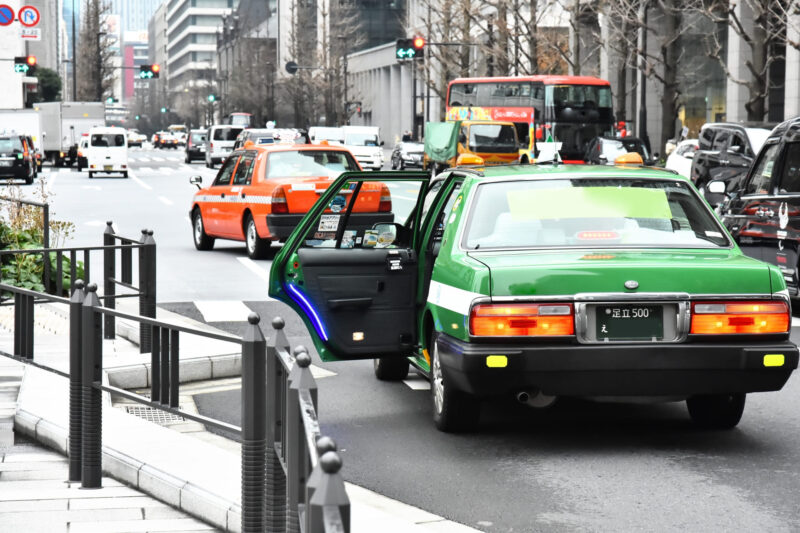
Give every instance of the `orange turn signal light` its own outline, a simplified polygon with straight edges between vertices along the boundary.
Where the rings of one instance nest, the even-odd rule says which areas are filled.
[[[474,336],[566,336],[574,334],[574,316],[572,304],[480,304],[473,307],[470,316],[470,333]]]
[[[696,302],[692,304],[691,334],[756,334],[785,333],[789,331],[791,320],[789,308],[785,302],[777,301],[735,302]]]

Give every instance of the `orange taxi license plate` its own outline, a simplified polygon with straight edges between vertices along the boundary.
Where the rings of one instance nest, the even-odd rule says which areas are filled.
[[[105,171],[111,171],[113,167],[112,165],[105,165],[104,168]]]

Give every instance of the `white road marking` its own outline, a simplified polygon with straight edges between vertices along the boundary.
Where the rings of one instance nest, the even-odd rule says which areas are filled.
[[[169,199],[164,196],[158,196],[158,199],[163,203],[168,206],[173,205],[173,201]]]
[[[791,327],[800,327],[800,318],[794,317],[793,316],[791,323]]]
[[[137,157],[136,160],[139,161],[149,161],[152,160],[148,157]]]
[[[99,186],[93,185],[84,185],[83,184],[82,189],[95,190],[101,190],[103,189]]]
[[[407,385],[410,389],[415,390],[430,390],[430,382],[422,377],[415,374],[402,382]]]
[[[160,169],[161,173],[170,174],[174,173],[177,169],[174,167],[160,167]]]
[[[164,158],[158,157],[151,157],[152,161],[164,161]]]
[[[246,321],[251,311],[243,302],[238,301],[213,300],[215,301],[195,301],[193,302],[202,315],[206,322],[219,322]]]
[[[237,259],[247,268],[258,276],[267,283],[269,283],[269,272],[266,270],[259,267],[254,261],[247,257],[238,257]]]
[[[129,177],[136,183],[142,187],[147,190],[152,190],[152,187],[146,183],[136,176],[132,174],[129,173]]]
[[[399,199],[409,201],[416,202],[417,198],[414,198],[406,196],[396,194],[392,194],[391,197],[394,199]]]

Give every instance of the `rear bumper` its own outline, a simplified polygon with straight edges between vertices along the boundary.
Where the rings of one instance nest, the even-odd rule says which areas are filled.
[[[23,166],[16,166],[11,167],[0,167],[0,178],[6,178],[23,179],[28,177],[30,173],[30,169],[27,165]]]
[[[438,344],[443,371],[456,388],[481,396],[489,396],[536,389],[550,395],[587,396],[687,396],[698,394],[769,391],[780,390],[798,364],[798,348],[788,340],[759,344],[699,343],[649,345],[511,345],[467,343],[446,335],[440,335]],[[505,368],[487,368],[486,360],[487,355],[506,355],[509,363]],[[766,354],[784,354],[785,362],[781,367],[764,367],[763,361]]]
[[[289,237],[305,215],[305,213],[300,214],[270,214],[266,216],[268,229],[271,237],[282,241]],[[347,228],[353,230],[357,230],[359,236],[363,235],[364,230],[371,229],[374,224],[384,222],[393,222],[394,218],[394,214],[390,212],[384,213],[351,213],[350,217],[347,224]]]

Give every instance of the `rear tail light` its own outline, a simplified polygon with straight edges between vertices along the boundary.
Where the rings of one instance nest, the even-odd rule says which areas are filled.
[[[789,331],[791,320],[789,307],[784,301],[757,301],[751,302],[732,301],[728,302],[696,302],[692,304],[691,334],[754,334],[785,333]]]
[[[470,316],[470,334],[474,336],[567,336],[574,335],[574,312],[572,304],[480,304],[473,307]]]
[[[213,143],[210,143],[210,149],[214,150],[213,149],[214,147]]]
[[[386,185],[382,185],[380,195],[381,193],[380,200],[378,210],[380,212],[390,212],[392,209],[392,204],[391,193]]]
[[[288,207],[286,195],[284,190],[281,186],[274,191],[271,201],[271,214],[286,214],[289,212]]]

